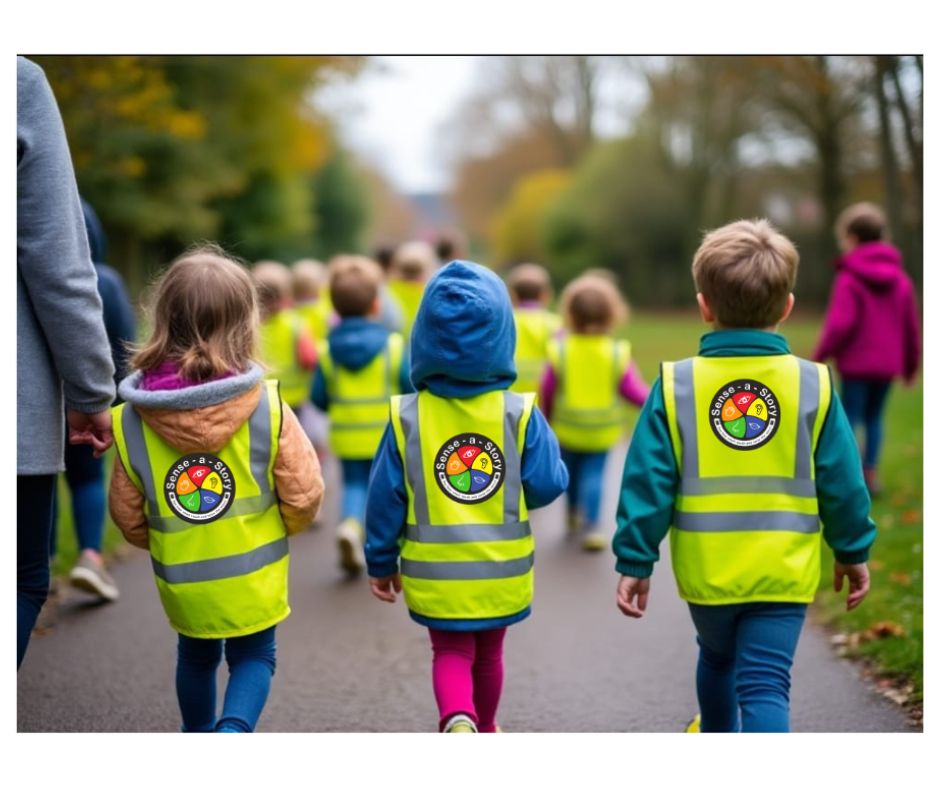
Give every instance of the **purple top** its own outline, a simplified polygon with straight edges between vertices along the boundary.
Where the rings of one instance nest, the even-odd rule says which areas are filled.
[[[839,259],[829,305],[821,336],[813,357],[817,362],[832,357],[840,374],[844,377],[874,380],[889,380],[900,376],[911,382],[919,368],[921,351],[920,321],[913,285],[902,267],[900,252],[888,243],[868,242],[858,246]]]
[[[172,360],[166,360],[154,369],[148,370],[143,373],[140,387],[147,391],[179,390],[207,382],[194,380],[182,377],[179,371],[179,364]],[[210,379],[218,380],[234,376],[238,373],[229,371]]]
[[[634,360],[629,366],[619,384],[618,390],[622,398],[638,407],[643,406],[649,393],[649,388],[643,380]],[[557,379],[554,369],[551,365],[547,365],[541,384],[540,395],[540,406],[547,419],[551,417],[554,397],[557,385]]]

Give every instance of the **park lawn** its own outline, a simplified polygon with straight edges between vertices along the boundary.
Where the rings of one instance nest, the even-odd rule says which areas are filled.
[[[923,701],[923,387],[920,380],[911,388],[898,384],[892,389],[887,408],[881,474],[885,492],[873,502],[872,515],[879,529],[869,565],[873,587],[861,605],[850,613],[845,611],[845,587],[840,595],[832,590],[832,553],[824,545],[821,583],[814,609],[816,619],[842,633],[846,653],[870,661],[878,675],[896,679],[906,685],[912,703]],[[709,328],[693,313],[636,313],[624,332],[633,344],[634,355],[645,379],[650,383],[658,374],[659,361],[683,358],[696,353],[699,337]],[[822,321],[818,315],[797,314],[780,328],[795,354],[810,356]],[[632,409],[631,419],[635,420],[637,409]]]

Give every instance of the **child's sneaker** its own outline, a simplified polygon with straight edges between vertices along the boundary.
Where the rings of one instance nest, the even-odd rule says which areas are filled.
[[[701,718],[700,714],[696,714],[687,724],[685,728],[684,732],[689,733],[701,733]]]
[[[469,716],[462,714],[457,714],[450,718],[445,725],[443,733],[478,733],[477,728],[474,722]]]
[[[580,518],[578,512],[572,509],[567,516],[567,533],[570,537],[576,535],[580,529]]]
[[[361,525],[353,518],[347,518],[341,522],[337,528],[337,540],[340,556],[340,566],[349,576],[357,576],[365,566]]]
[[[603,550],[607,547],[607,539],[602,533],[596,532],[585,534],[582,541],[582,549],[588,552],[595,552]]]
[[[69,574],[69,581],[72,586],[88,592],[108,601],[116,601],[119,597],[119,591],[114,580],[106,570],[100,558],[96,561],[88,552],[83,552]]]

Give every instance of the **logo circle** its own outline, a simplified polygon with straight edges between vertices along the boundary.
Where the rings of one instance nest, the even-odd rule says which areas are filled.
[[[235,482],[233,474],[227,464],[211,453],[195,453],[180,457],[167,471],[164,482],[165,500],[176,517],[192,524],[205,524],[220,518],[228,511],[235,497]]]
[[[754,379],[737,379],[726,384],[712,397],[709,410],[709,421],[716,437],[724,444],[735,450],[753,450],[769,442],[778,430],[780,415],[779,402],[774,392],[766,385]]]
[[[479,433],[467,432],[456,435],[444,443],[435,456],[434,474],[440,489],[449,499],[466,504],[479,504],[491,498],[503,484],[505,474],[504,457],[502,450],[493,440]]]

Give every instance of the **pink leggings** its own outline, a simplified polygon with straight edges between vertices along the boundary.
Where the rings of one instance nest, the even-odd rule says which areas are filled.
[[[497,710],[503,683],[502,650],[506,627],[475,632],[460,632],[429,629],[433,652],[433,687],[440,714],[440,731],[452,716],[461,712],[472,718],[481,732],[495,732]]]

